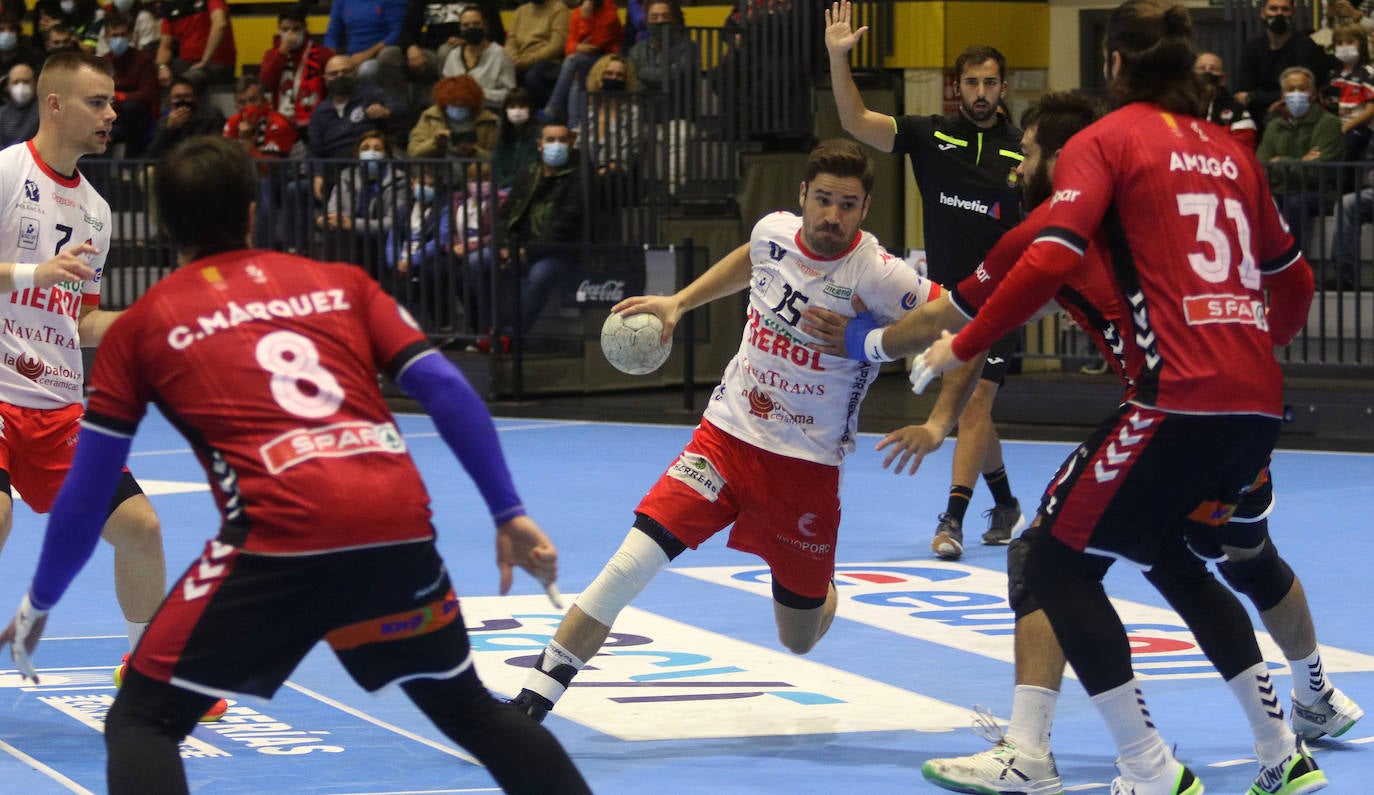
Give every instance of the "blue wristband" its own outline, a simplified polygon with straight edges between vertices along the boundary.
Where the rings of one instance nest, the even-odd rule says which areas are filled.
[[[883,361],[869,357],[865,343],[868,333],[881,328],[871,312],[865,310],[849,321],[845,330],[845,354],[846,358],[864,361]]]

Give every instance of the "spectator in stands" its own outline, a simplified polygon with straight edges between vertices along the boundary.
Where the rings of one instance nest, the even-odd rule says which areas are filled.
[[[600,220],[592,229],[593,241],[619,240],[621,235],[621,209],[640,205],[642,166],[650,155],[643,146],[646,140],[637,95],[640,86],[633,66],[623,55],[611,54],[602,57],[590,70],[587,80],[590,115],[585,126],[586,136],[581,142],[583,155],[595,169],[594,189]]]
[[[1340,65],[1333,70],[1328,81],[1328,87],[1323,93],[1327,108],[1340,117],[1345,144],[1343,159],[1352,161],[1362,159],[1371,139],[1370,121],[1374,120],[1374,67],[1370,63],[1368,35],[1358,21],[1336,26],[1332,32],[1333,50]]]
[[[460,45],[451,49],[442,63],[442,74],[446,77],[468,75],[475,79],[483,89],[486,105],[493,109],[499,109],[503,106],[507,93],[516,86],[515,69],[514,64],[502,46],[488,39],[480,9],[474,6],[467,6],[459,16]]]
[[[331,188],[320,212],[315,219],[315,227],[323,232],[325,244],[324,259],[357,263],[388,288],[387,269],[380,267],[385,262],[384,247],[393,219],[393,209],[402,206],[403,197],[410,187],[404,173],[390,161],[390,148],[386,135],[378,131],[367,131],[361,136],[355,148],[356,164],[343,169]]]
[[[645,5],[641,0],[627,0],[625,18],[623,25],[622,38],[620,52],[628,53],[634,45],[648,39],[650,30]]]
[[[0,148],[30,139],[38,131],[38,104],[35,100],[35,75],[33,70],[27,63],[15,63],[7,73],[5,102],[0,105]]]
[[[1327,273],[1320,286],[1325,289],[1355,289],[1360,286],[1361,256],[1361,225],[1374,220],[1374,172],[1366,171],[1360,175],[1361,181],[1355,190],[1342,195],[1336,209],[1330,261],[1334,264],[1333,270]],[[1364,159],[1370,160],[1368,152]],[[1370,286],[1366,280],[1364,287]]]
[[[440,166],[431,163],[412,167],[409,174],[410,191],[403,196],[397,207],[387,237],[385,254],[388,266],[394,271],[398,300],[405,304],[422,329],[435,329],[439,318],[446,316],[452,293],[452,275],[443,268],[451,263],[452,227],[452,186],[454,182],[449,174],[439,175]]]
[[[156,125],[153,137],[144,153],[147,158],[158,159],[184,140],[199,135],[221,135],[226,120],[223,115],[213,104],[203,101],[195,84],[185,77],[173,78],[168,94],[168,109]]]
[[[0,74],[7,74],[14,65],[21,63],[27,64],[36,75],[46,55],[23,33],[20,13],[7,9],[0,13]]]
[[[629,60],[633,64],[643,90],[657,92],[670,92],[688,101],[693,97],[696,79],[700,72],[700,49],[686,32],[681,9],[671,0],[651,0],[646,11],[648,35],[629,50]]]
[[[1344,24],[1361,24],[1361,13],[1347,0],[1335,0],[1324,4],[1322,18],[1322,26],[1310,35],[1311,40],[1329,54],[1334,55],[1334,32],[1336,28]]]
[[[491,167],[494,181],[498,191],[506,192],[512,187],[516,175],[539,161],[538,139],[539,125],[533,117],[532,103],[528,92],[522,87],[517,87],[507,94],[504,104],[497,142],[493,149]]]
[[[529,93],[536,108],[541,108],[547,103],[560,72],[560,67],[569,30],[569,10],[562,0],[528,0],[516,9],[504,48],[514,63],[517,80]]]
[[[460,31],[462,13],[468,8],[468,0],[409,0],[397,43],[382,50],[379,57],[387,67],[405,75],[412,89],[412,102],[417,105],[429,105],[429,92],[450,52],[461,44]],[[482,15],[481,10],[472,5],[480,21]]]
[[[279,161],[291,155],[298,142],[297,131],[291,121],[268,105],[261,85],[256,77],[245,76],[238,78],[235,87],[235,104],[238,111],[227,120],[222,132],[224,138],[239,141],[255,160]],[[253,247],[262,249],[275,248],[278,235],[276,224],[281,216],[282,192],[286,179],[280,168],[264,164],[261,168],[258,200],[256,204],[253,232]]]
[[[160,22],[156,15],[140,0],[116,0],[103,8],[104,16],[99,25],[95,54],[103,56],[109,52],[109,20],[115,12],[121,14],[131,20],[130,41],[132,48],[146,53],[151,56],[155,53],[160,41]]]
[[[76,50],[79,48],[79,43],[72,29],[62,24],[57,24],[48,28],[44,36],[44,57],[50,56],[56,52]]]
[[[64,26],[78,39],[97,19],[99,8],[95,0],[38,0],[33,7],[34,31],[39,34],[46,34],[49,29],[58,25]]]
[[[1226,75],[1222,59],[1215,53],[1205,52],[1198,55],[1194,65],[1194,70],[1208,87],[1208,102],[1205,118],[1209,121],[1230,129],[1231,134],[1253,151],[1258,144],[1257,126],[1243,105],[1237,102],[1226,87]]]
[[[263,55],[259,77],[271,106],[291,121],[302,138],[306,135],[312,111],[325,97],[325,65],[334,54],[330,48],[315,41],[306,27],[306,13],[303,7],[296,6],[278,14],[278,39]]]
[[[237,56],[232,27],[229,18],[229,8],[225,0],[172,0],[162,4],[161,40],[155,57],[160,85],[170,86],[173,77],[186,77],[200,89],[212,83],[229,83],[233,79]]]
[[[585,83],[590,68],[603,54],[619,52],[622,27],[614,0],[564,0],[570,10],[569,30],[558,80],[548,101],[541,113],[544,119],[567,119],[573,128],[579,127],[585,115],[586,104]]]
[[[386,132],[389,120],[394,115],[399,115],[402,109],[395,98],[388,95],[372,81],[358,77],[358,69],[346,55],[335,55],[327,61],[323,75],[328,99],[319,103],[311,113],[308,131],[308,155],[313,158],[351,157],[357,142],[363,133],[372,130]],[[317,194],[322,201],[323,195]]]
[[[1311,241],[1311,219],[1325,214],[1338,190],[1338,170],[1303,168],[1301,164],[1317,162],[1337,162],[1343,160],[1345,152],[1339,119],[1324,109],[1318,100],[1315,77],[1306,67],[1290,67],[1279,76],[1285,104],[1281,113],[1275,116],[1265,130],[1256,154],[1261,163],[1281,165],[1267,169],[1274,198],[1298,245],[1303,246]]]
[[[543,122],[537,144],[541,161],[517,175],[513,188],[499,207],[494,237],[495,249],[482,249],[466,258],[465,294],[472,297],[478,333],[510,335],[514,327],[513,311],[503,304],[514,286],[516,263],[521,267],[519,290],[523,332],[528,332],[536,321],[560,274],[572,267],[576,253],[575,245],[582,239],[583,211],[577,175],[578,161],[573,145],[575,135],[565,122]],[[498,278],[500,312],[491,304],[492,280]]]
[[[136,158],[141,156],[148,142],[150,132],[159,110],[159,90],[156,77],[156,69],[151,55],[134,47],[132,42],[133,26],[129,17],[118,11],[111,11],[104,21],[103,32],[107,33],[108,50],[102,57],[111,63],[115,88],[114,109],[117,115],[112,128],[111,140],[116,144],[124,143],[124,157]]]
[[[461,158],[489,158],[498,136],[499,117],[484,107],[484,96],[481,86],[469,75],[442,78],[434,87],[435,104],[423,111],[415,127],[410,133],[407,155],[412,158],[456,157]]]
[[[390,96],[405,97],[405,107],[409,108],[408,86],[401,71],[379,61],[378,57],[385,48],[397,45],[406,16],[407,0],[333,0],[324,43],[336,53],[348,56],[359,78],[375,80]]]
[[[1264,0],[1259,12],[1266,28],[1266,33],[1243,44],[1235,96],[1236,100],[1246,107],[1262,132],[1269,114],[1282,111],[1284,100],[1280,86],[1280,76],[1288,67],[1301,66],[1324,79],[1336,64],[1309,36],[1294,30],[1294,13],[1293,0]]]

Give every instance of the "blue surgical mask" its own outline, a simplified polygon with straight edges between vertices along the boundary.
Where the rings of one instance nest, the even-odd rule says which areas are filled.
[[[444,109],[448,119],[454,122],[463,122],[468,120],[471,115],[470,109],[464,106],[449,106]]]
[[[128,51],[130,44],[130,40],[126,37],[109,38],[108,45],[111,53],[117,56],[122,56]]]
[[[1295,91],[1284,93],[1284,100],[1290,114],[1296,118],[1301,118],[1307,114],[1311,105],[1311,99],[1309,93]]]
[[[113,0],[113,4],[117,10],[123,13],[128,13],[134,4],[134,0]]]
[[[376,150],[366,150],[359,152],[358,158],[365,163],[366,171],[369,176],[375,176],[379,173],[380,167],[380,162],[384,157],[384,152]]]
[[[435,189],[433,185],[418,184],[413,187],[413,196],[418,203],[425,204],[432,204],[435,196]]]
[[[570,149],[568,143],[558,142],[544,142],[542,150],[542,156],[544,163],[551,167],[560,167],[566,165],[569,159]]]
[[[0,33],[0,51],[9,51],[14,49],[17,45],[17,33],[10,31],[4,31]]]

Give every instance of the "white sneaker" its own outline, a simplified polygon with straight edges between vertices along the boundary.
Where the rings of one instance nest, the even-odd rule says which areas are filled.
[[[1062,795],[1063,787],[1052,753],[1036,756],[1020,752],[1015,745],[1007,741],[992,716],[981,708],[976,708],[975,728],[980,735],[994,744],[992,749],[964,757],[934,759],[924,762],[922,775],[934,785],[951,791],[979,795]]]
[[[1111,786],[1110,795],[1200,795],[1205,791],[1202,782],[1193,774],[1191,770],[1177,761],[1173,761],[1169,770],[1152,780],[1138,780],[1129,777],[1123,768],[1118,764],[1121,775],[1114,779]]]
[[[1270,765],[1261,764],[1261,769],[1247,795],[1300,795],[1324,789],[1328,784],[1328,780],[1308,751],[1302,739],[1296,738],[1294,750],[1277,763]]]
[[[1314,740],[1326,735],[1334,738],[1342,735],[1364,716],[1364,712],[1355,702],[1334,687],[1312,705],[1301,704],[1295,690],[1292,694],[1291,722],[1294,732],[1303,740]]]
[[[951,791],[981,795],[1061,795],[1063,787],[1052,753],[1037,757],[1019,752],[1013,744],[1003,741],[991,749],[969,756],[928,760],[922,767],[922,775],[934,785]]]

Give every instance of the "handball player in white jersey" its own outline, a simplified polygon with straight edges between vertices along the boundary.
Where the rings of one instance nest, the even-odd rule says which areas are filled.
[[[652,312],[663,321],[665,341],[684,312],[748,288],[748,316],[738,352],[730,361],[689,444],[636,507],[634,525],[617,552],[571,608],[514,701],[531,715],[541,719],[605,640],[617,615],[671,559],[733,524],[727,545],[763,557],[772,572],[776,620],[781,644],[798,655],[808,652],[827,631],[836,610],[833,574],[840,516],[839,487],[841,461],[854,447],[859,406],[878,371],[878,365],[820,353],[806,346],[816,340],[799,329],[802,310],[817,305],[852,317],[851,296],[859,296],[876,316],[894,319],[940,294],[940,288],[888,253],[860,225],[869,209],[874,170],[870,158],[852,141],[831,140],[812,150],[800,189],[801,217],[785,211],[768,214],[754,226],[749,243],[732,251],[691,284],[671,296],[639,296],[618,303],[612,310],[622,314]]]
[[[111,238],[111,215],[108,205],[76,167],[82,155],[104,153],[109,142],[115,92],[108,61],[78,52],[62,52],[47,59],[37,86],[40,120],[35,138],[0,151],[0,312],[6,329],[0,340],[0,547],[8,537],[13,521],[13,486],[36,513],[47,513],[70,467],[82,412],[83,366],[81,347],[95,347],[120,313],[99,309],[101,279]],[[131,649],[166,593],[165,565],[158,518],[132,476],[125,472],[111,504],[102,536],[115,546],[115,594],[127,623]]]

